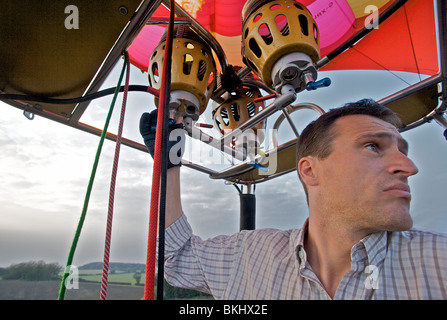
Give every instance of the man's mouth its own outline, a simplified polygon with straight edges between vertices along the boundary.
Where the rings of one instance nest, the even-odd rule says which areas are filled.
[[[388,187],[383,191],[387,193],[387,194],[391,194],[396,196],[399,197],[406,198],[410,200],[411,200],[411,194],[410,187],[405,183],[396,183]]]

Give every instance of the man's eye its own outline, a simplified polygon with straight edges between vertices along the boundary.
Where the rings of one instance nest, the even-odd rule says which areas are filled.
[[[375,143],[369,143],[365,145],[365,149],[366,148],[369,150],[376,152],[378,151],[378,145]]]

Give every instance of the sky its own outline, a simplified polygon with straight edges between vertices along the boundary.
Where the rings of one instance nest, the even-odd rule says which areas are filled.
[[[0,102],[1,115],[0,120],[0,267],[33,260],[41,260],[65,264],[82,209],[99,137],[37,116],[32,121],[25,118],[21,110]],[[147,153],[123,146],[121,150],[116,189],[110,260],[114,262],[127,262],[144,263],[146,258],[150,197],[153,161]],[[402,134],[410,145],[409,156],[419,168],[419,174],[409,179],[413,197],[411,208],[414,226],[447,234],[447,216],[445,206],[447,143],[443,135],[444,128],[432,121]],[[223,181],[210,179],[206,174],[185,167],[181,169],[182,207],[196,234],[204,238],[237,232],[239,228],[239,198],[237,190]],[[380,99],[407,86],[400,78],[414,84],[420,79],[414,74],[400,73],[399,78],[388,72],[320,72],[319,79],[328,76],[332,79],[331,87],[298,94],[296,102],[314,102],[326,110],[363,98]],[[284,229],[299,228],[307,217],[307,207],[304,194],[296,172],[256,185],[256,228],[270,227]],[[79,266],[90,262],[103,260],[104,242],[110,180],[115,147],[115,142],[106,140],[101,156],[84,225],[72,264]],[[131,92],[128,101],[123,136],[142,143],[138,128],[139,119],[142,113],[154,109],[153,97],[147,93]],[[112,97],[108,96],[91,102],[81,121],[102,129]],[[310,120],[317,116],[316,112],[302,110],[291,115],[300,132]],[[148,84],[147,75],[131,65],[131,84]],[[116,132],[122,98],[120,93],[108,131]],[[120,61],[104,84],[103,88],[115,87],[121,67]],[[279,142],[284,143],[292,138],[292,132],[285,121],[279,130]],[[216,170],[230,164],[213,164],[204,156],[199,159],[202,163]],[[211,123],[211,102],[200,121]],[[268,126],[273,124],[278,112],[268,120]],[[208,132],[216,137],[218,132],[214,129]],[[211,152],[201,148],[203,156]],[[271,147],[271,141],[267,141],[266,151]]]

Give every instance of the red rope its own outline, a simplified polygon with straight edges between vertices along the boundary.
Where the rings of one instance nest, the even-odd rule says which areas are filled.
[[[151,199],[149,223],[149,229],[146,264],[145,275],[145,279],[144,300],[154,300],[155,274],[157,233],[158,225],[159,202],[160,190],[160,183],[162,163],[162,138],[164,123],[164,113],[166,102],[166,97],[169,101],[168,91],[167,74],[171,72],[170,67],[170,54],[172,46],[171,32],[174,25],[174,1],[171,0],[170,17],[167,33],[161,78],[161,85],[159,95],[157,126],[155,142],[154,159],[154,163],[152,180]]]
[[[130,67],[128,52],[125,53],[126,67],[126,79],[122,106],[115,148],[115,154],[113,164],[109,195],[109,200],[107,222],[104,252],[103,269],[101,286],[100,293],[100,300],[105,300],[107,296],[108,282],[109,265],[110,251],[112,227],[114,204],[114,200],[116,180],[119,158],[122,134],[125,114],[128,90],[129,89]]]

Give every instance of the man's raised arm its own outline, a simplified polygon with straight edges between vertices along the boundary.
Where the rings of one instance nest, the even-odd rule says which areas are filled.
[[[179,219],[183,212],[182,209],[180,191],[180,166],[176,166],[167,170],[167,176],[166,199],[167,199],[166,204],[165,224],[166,228]]]
[[[166,228],[179,219],[182,214],[181,198],[180,193],[180,174],[181,160],[184,150],[184,144],[185,137],[183,129],[183,125],[180,121],[183,119],[178,119],[177,123],[169,125],[170,138],[174,140],[168,140],[167,150],[171,151],[168,157],[167,184],[166,185],[166,203],[165,224]],[[149,113],[143,113],[140,119],[140,131],[148,150],[152,157],[154,157],[155,141],[157,122],[158,108]]]

